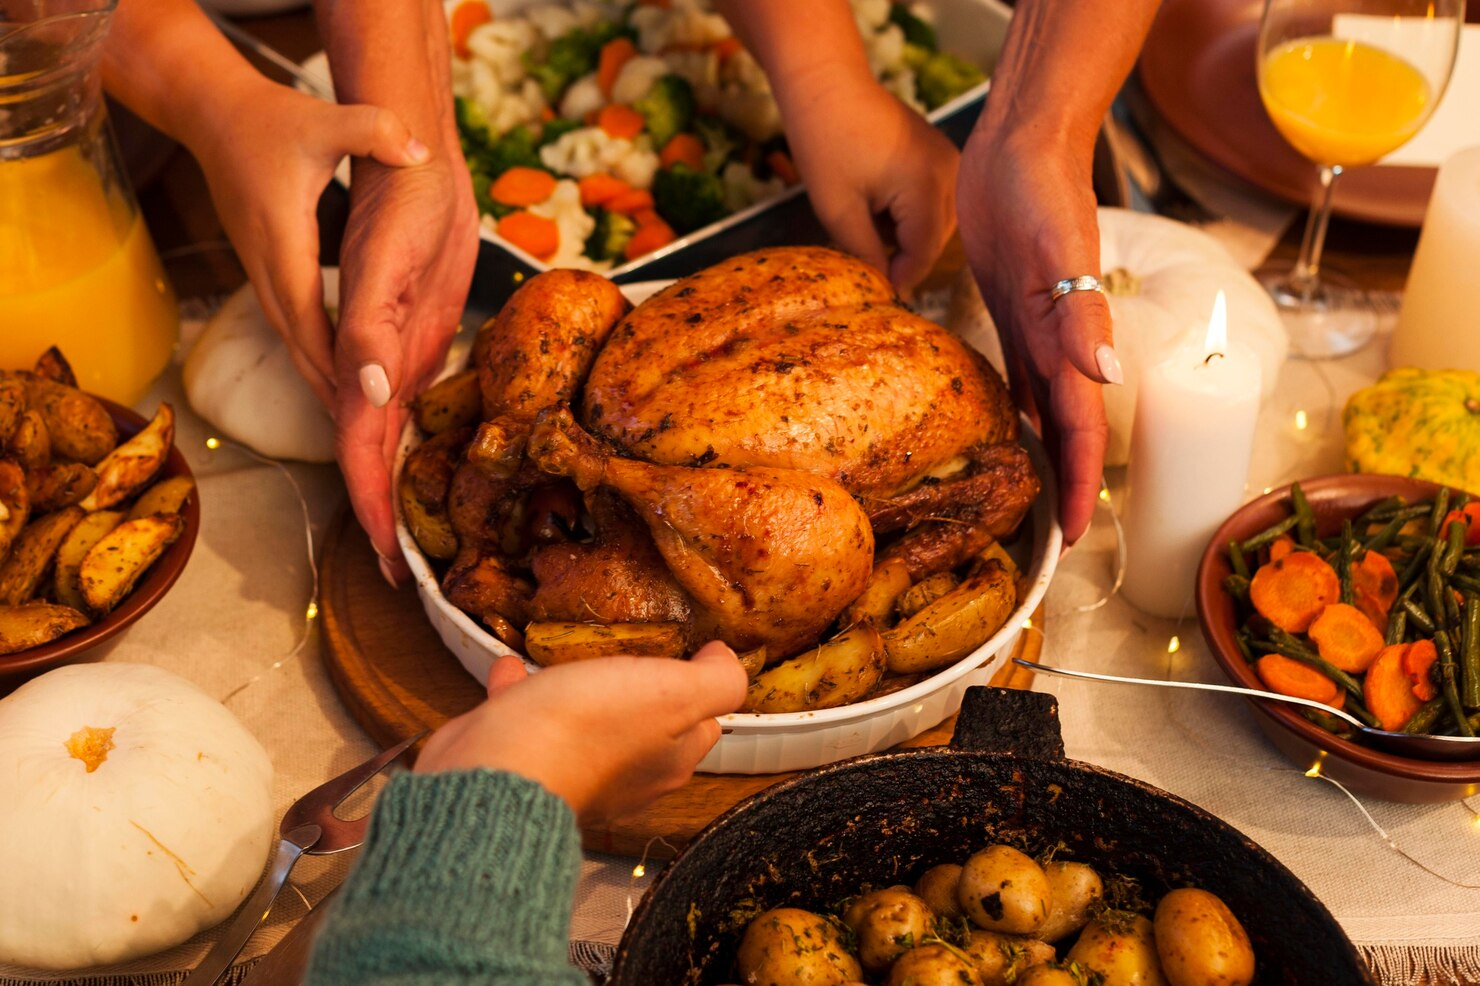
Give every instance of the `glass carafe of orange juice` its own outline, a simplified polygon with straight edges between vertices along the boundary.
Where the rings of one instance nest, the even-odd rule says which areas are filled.
[[[168,363],[178,335],[178,308],[122,167],[101,97],[100,50],[115,0],[0,0],[0,369],[28,368],[48,346],[57,344],[72,365],[82,388],[128,405],[138,400]]]

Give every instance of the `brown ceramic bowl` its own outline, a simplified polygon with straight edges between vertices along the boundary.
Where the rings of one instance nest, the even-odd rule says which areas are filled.
[[[1270,740],[1296,765],[1307,768],[1319,762],[1321,772],[1358,793],[1382,800],[1411,803],[1448,802],[1480,793],[1480,761],[1443,763],[1399,756],[1337,737],[1303,718],[1293,706],[1250,699],[1257,712],[1257,721]],[[1288,486],[1258,498],[1239,509],[1217,530],[1204,554],[1197,574],[1196,599],[1201,628],[1216,660],[1236,685],[1263,690],[1264,686],[1251,665],[1242,658],[1235,641],[1236,617],[1232,598],[1222,588],[1223,579],[1232,572],[1225,552],[1228,541],[1245,539],[1288,516],[1292,510]],[[1441,487],[1427,481],[1394,476],[1352,474],[1327,476],[1300,482],[1316,516],[1319,536],[1339,534],[1343,519],[1355,517],[1379,501],[1397,494],[1412,503],[1433,497]]]
[[[194,546],[200,525],[198,488],[188,501],[183,514],[185,526],[181,535],[145,574],[124,601],[103,619],[45,645],[8,655],[0,655],[0,695],[10,691],[28,679],[56,667],[101,657],[107,650],[98,646],[113,639],[157,603],[173,585],[184,569]],[[147,425],[146,419],[129,409],[98,397],[109,412],[118,428],[120,440],[130,437]],[[193,475],[178,446],[171,448],[168,459],[158,474],[159,479]]]

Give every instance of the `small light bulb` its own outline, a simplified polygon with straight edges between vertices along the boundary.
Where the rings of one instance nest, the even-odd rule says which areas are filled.
[[[1295,412],[1294,422],[1296,430],[1306,430],[1308,426],[1308,419],[1307,412],[1302,409]]]
[[[316,602],[310,600],[306,612],[306,617],[308,620],[312,620],[316,618],[319,612]]]
[[[512,277],[513,283],[520,284],[525,279],[525,275],[519,271],[515,271]]]
[[[1477,814],[1472,820],[1473,826],[1478,830],[1480,830],[1480,814]]]
[[[221,443],[216,437],[212,436],[207,438],[205,442],[207,449],[211,450],[215,450],[219,448]]]
[[[1263,494],[1269,494],[1273,488],[1269,486],[1263,487]]]
[[[1102,488],[1098,494],[1098,498],[1101,503],[1108,504],[1111,502],[1111,497],[1108,489]]]
[[[1180,648],[1180,639],[1178,635],[1172,635],[1168,643],[1167,652],[1171,654],[1178,652]]]
[[[632,870],[632,876],[635,878],[642,878],[645,874],[645,867],[641,862]]]
[[[1322,752],[1318,754],[1317,758],[1305,772],[1305,776],[1312,778],[1318,778],[1322,776],[1322,763],[1325,758],[1326,754],[1323,750]]]

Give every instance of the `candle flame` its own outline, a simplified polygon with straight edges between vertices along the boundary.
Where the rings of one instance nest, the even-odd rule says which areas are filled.
[[[1205,343],[1207,355],[1220,354],[1225,352],[1227,348],[1227,326],[1226,299],[1224,291],[1220,289],[1217,293],[1208,325]]]

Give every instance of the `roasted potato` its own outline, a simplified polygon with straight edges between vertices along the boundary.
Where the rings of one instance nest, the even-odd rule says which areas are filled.
[[[86,497],[96,485],[97,477],[91,468],[84,464],[75,462],[58,462],[28,470],[26,478],[28,493],[33,510],[38,513],[45,513],[78,503]]]
[[[174,413],[169,403],[161,403],[154,417],[145,428],[110,452],[97,464],[98,482],[94,489],[81,503],[85,510],[94,511],[112,506],[131,496],[152,479],[164,463],[172,446],[174,430]]]
[[[25,605],[0,607],[0,654],[11,654],[48,643],[69,632],[90,623],[87,616],[71,607],[34,601]]]
[[[981,986],[1007,986],[1021,981],[1020,977],[1025,970],[1054,960],[1056,953],[1052,946],[1035,939],[973,928],[963,949],[964,953],[976,964]]]
[[[933,930],[935,916],[926,902],[903,886],[870,891],[857,898],[843,913],[843,922],[855,935],[859,960],[865,972],[872,974],[883,972],[904,952],[922,943]]]
[[[868,621],[877,626],[883,626],[894,612],[896,600],[910,587],[911,581],[907,566],[901,561],[895,559],[881,562],[874,567],[862,592],[845,612],[842,621],[845,627]]]
[[[1083,863],[1053,861],[1043,867],[1052,890],[1052,905],[1047,921],[1034,933],[1036,937],[1048,942],[1056,942],[1080,930],[1088,922],[1091,910],[1104,896],[1103,881],[1093,867]]]
[[[1005,622],[1016,602],[1016,590],[1012,579],[1001,565],[995,561],[986,563],[957,588],[942,596],[884,635],[889,671],[902,674],[933,670],[966,656],[986,642]]]
[[[46,379],[32,376],[26,383],[27,403],[41,414],[50,437],[53,453],[60,458],[96,466],[118,443],[117,429],[105,407],[96,399],[74,388]]]
[[[1207,891],[1191,888],[1172,890],[1158,903],[1153,924],[1156,951],[1165,977],[1172,986],[1248,986],[1255,974],[1255,955],[1246,931],[1221,898]]]
[[[9,460],[0,460],[0,559],[5,558],[28,520],[30,512],[29,497],[24,474],[20,466]]]
[[[26,385],[23,379],[12,374],[0,374],[0,446],[8,446],[27,407]]]
[[[763,671],[765,665],[767,649],[763,646],[758,648],[737,653],[737,658],[746,672],[748,679],[752,680]]]
[[[1076,976],[1070,968],[1055,963],[1030,967],[1014,980],[1014,986],[1084,986],[1085,981],[1082,976]]]
[[[121,511],[100,511],[85,515],[70,531],[58,548],[56,554],[54,579],[55,593],[58,601],[77,610],[83,610],[87,607],[81,591],[80,570],[83,560],[94,545],[106,535],[124,521],[125,517]]]
[[[128,520],[160,514],[176,514],[181,513],[195,490],[195,483],[192,477],[184,476],[176,476],[156,482],[141,494],[126,516]]]
[[[524,630],[527,655],[543,667],[589,659],[622,655],[661,658],[679,658],[686,652],[683,624],[673,622],[601,624],[591,623],[538,623],[530,623]]]
[[[27,525],[15,542],[0,572],[0,604],[14,607],[31,600],[46,574],[50,569],[59,546],[85,514],[81,507],[72,506],[41,516]]]
[[[476,370],[469,369],[434,384],[421,393],[413,403],[413,413],[417,426],[426,434],[435,435],[454,428],[478,424],[482,413],[482,399]]]
[[[80,589],[88,612],[98,615],[106,614],[125,598],[139,578],[179,536],[184,528],[184,520],[178,515],[157,515],[124,522],[105,535],[86,553],[79,570]]]
[[[65,386],[76,388],[78,384],[75,373],[67,360],[58,347],[52,346],[39,357],[34,368],[34,375],[38,378],[50,380]]]
[[[866,696],[877,686],[885,671],[883,638],[871,624],[865,623],[855,627],[807,652],[785,661],[759,674],[750,684],[742,711],[765,713],[791,712],[830,708],[856,701]]]
[[[917,881],[914,888],[915,894],[924,900],[935,914],[942,917],[955,918],[963,915],[957,896],[957,889],[963,868],[958,864],[948,863],[938,865],[926,870]]]
[[[981,986],[981,979],[973,963],[952,946],[933,942],[921,945],[903,954],[891,967],[886,981],[889,986]]]
[[[8,455],[16,461],[28,472],[49,464],[52,456],[51,440],[42,416],[36,410],[28,410],[22,413],[7,448]]]
[[[777,908],[762,913],[750,922],[739,947],[736,959],[736,969],[740,981],[750,986],[837,986],[863,977],[859,961],[845,947],[841,928],[833,919],[797,908]]]
[[[957,891],[958,901],[971,922],[981,929],[1017,935],[1032,935],[1044,924],[1052,907],[1052,889],[1047,877],[1037,862],[1017,849],[1004,845],[994,845],[975,853],[964,865]]]
[[[432,559],[449,560],[457,555],[459,543],[444,506],[429,506],[416,495],[416,482],[411,472],[403,470],[398,481],[398,495],[402,518],[422,552]]]
[[[1065,958],[1101,974],[1104,986],[1170,986],[1161,969],[1151,921],[1143,916],[1124,911],[1108,911],[1089,922]]]
[[[516,626],[526,623],[532,590],[530,584],[511,572],[500,556],[482,552],[463,546],[444,575],[441,584],[442,593],[453,605],[493,626],[497,616]]]
[[[906,619],[914,616],[930,604],[954,590],[960,585],[960,580],[950,572],[942,572],[928,577],[914,584],[897,599],[897,607],[899,615]]]

